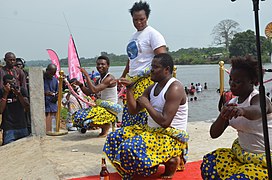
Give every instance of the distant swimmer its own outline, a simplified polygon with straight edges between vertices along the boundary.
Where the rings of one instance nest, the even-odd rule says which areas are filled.
[[[204,86],[205,91],[207,88],[207,83],[205,81]]]
[[[199,83],[197,83],[196,86],[196,91],[197,93],[202,92],[202,85]]]
[[[194,83],[191,83],[189,91],[189,94],[193,96],[196,91],[196,89],[194,85]]]

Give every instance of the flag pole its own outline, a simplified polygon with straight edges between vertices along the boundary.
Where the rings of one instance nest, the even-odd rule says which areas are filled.
[[[65,15],[63,11],[63,15],[67,26],[70,34],[72,34],[67,20]]]

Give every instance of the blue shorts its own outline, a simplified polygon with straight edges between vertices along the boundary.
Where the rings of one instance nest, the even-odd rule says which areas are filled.
[[[7,144],[11,142],[15,141],[21,138],[25,137],[29,135],[28,129],[26,128],[22,128],[24,129],[17,129],[4,131],[4,139],[3,137],[4,141],[3,144]]]

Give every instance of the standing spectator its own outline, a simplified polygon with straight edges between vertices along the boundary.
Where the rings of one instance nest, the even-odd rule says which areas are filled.
[[[26,82],[28,92],[29,94],[29,75],[28,71],[27,71],[23,68],[25,68],[25,60],[22,58],[16,58],[16,67],[20,69],[24,72],[25,76]]]
[[[56,116],[57,110],[58,109],[57,106],[58,88],[58,81],[56,77],[55,76],[57,70],[57,66],[53,64],[49,64],[46,69],[46,71],[44,74],[44,87],[45,103],[46,127],[46,131],[51,131],[52,127],[52,116]]]
[[[121,77],[126,77],[135,83],[133,87],[133,93],[135,98],[141,96],[144,91],[149,85],[153,84],[153,81],[151,81],[150,76],[151,62],[153,57],[157,54],[166,52],[166,43],[164,37],[156,30],[147,24],[148,19],[151,11],[148,3],[141,1],[135,3],[129,11],[132,17],[133,24],[137,31],[133,34],[127,46],[128,61]],[[146,124],[147,120],[147,113],[145,109],[141,111],[136,115],[132,115],[128,113],[127,103],[124,106],[122,121],[122,126],[126,126],[133,125],[137,123],[142,124]]]
[[[16,58],[16,67],[20,69],[24,72],[26,80],[27,89],[28,95],[29,93],[29,75],[28,71],[27,71],[23,68],[25,68],[25,62],[23,58]],[[27,125],[29,133],[31,133],[31,120],[30,111],[27,111],[26,113],[25,111],[25,115],[27,120]]]
[[[4,60],[6,64],[4,66],[0,68],[0,88],[3,88],[3,79],[4,75],[9,74],[14,76],[16,81],[16,85],[20,87],[25,87],[23,88],[27,89],[26,82],[26,80],[25,73],[20,69],[15,66],[16,64],[16,58],[15,54],[11,52],[7,52],[5,55]]]
[[[81,109],[84,109],[88,107],[88,105],[80,100],[74,95],[69,91],[70,92],[65,93],[63,96],[62,102],[63,106],[67,108],[68,110],[68,114],[67,119],[66,126],[69,131],[74,131],[78,129],[75,127],[73,127],[72,119],[72,115],[77,111]],[[70,80],[69,81],[75,93],[83,99],[84,99],[84,94],[79,87],[75,84],[77,80],[78,79],[74,78]]]
[[[25,116],[25,110],[28,110],[29,108],[28,94],[26,88],[17,86],[15,77],[9,74],[7,74],[2,78],[3,80],[3,88],[0,89],[0,112],[2,115],[2,121],[1,128],[3,129],[4,133],[4,144],[7,144],[14,141],[24,137],[28,136],[29,134],[27,127],[27,122]]]

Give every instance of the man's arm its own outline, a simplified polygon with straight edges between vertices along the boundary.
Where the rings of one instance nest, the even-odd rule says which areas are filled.
[[[142,99],[146,99],[146,103],[149,103],[150,105],[149,99],[149,95],[150,91],[153,86],[152,84],[151,86],[150,86],[146,89],[145,90],[141,97],[140,97],[136,100],[134,97],[133,91],[132,90],[132,86],[127,86],[127,97],[126,95],[127,100],[128,110],[130,114],[136,114],[142,110],[143,109],[144,109],[143,105],[140,103],[138,103],[138,99],[142,97]]]
[[[2,97],[0,101],[0,113],[1,115],[4,111],[6,107],[7,100],[8,94],[10,90],[10,86],[8,85],[4,85],[3,89],[2,90],[2,94],[3,92]]]
[[[138,103],[136,101],[134,97],[133,90],[134,83],[129,80],[125,78],[121,78],[117,81],[120,83],[124,86],[126,86],[126,96],[128,108],[129,113],[132,114],[136,114],[141,110],[144,108]],[[151,85],[145,90],[142,96],[146,97],[148,100],[150,90],[153,85]]]
[[[127,73],[129,72],[129,61],[130,61],[128,58],[126,66],[121,76],[121,78],[125,78]]]
[[[162,53],[167,53],[166,46],[161,46],[159,47],[154,50],[154,54],[156,55]]]
[[[96,85],[95,85],[92,83],[90,78],[87,72],[84,68],[80,68],[82,73],[85,75],[88,88],[91,92],[93,94],[95,94],[107,88],[108,87],[114,87],[116,85],[116,81],[114,77],[113,76],[109,74],[100,84]],[[82,91],[85,93],[83,90]]]

